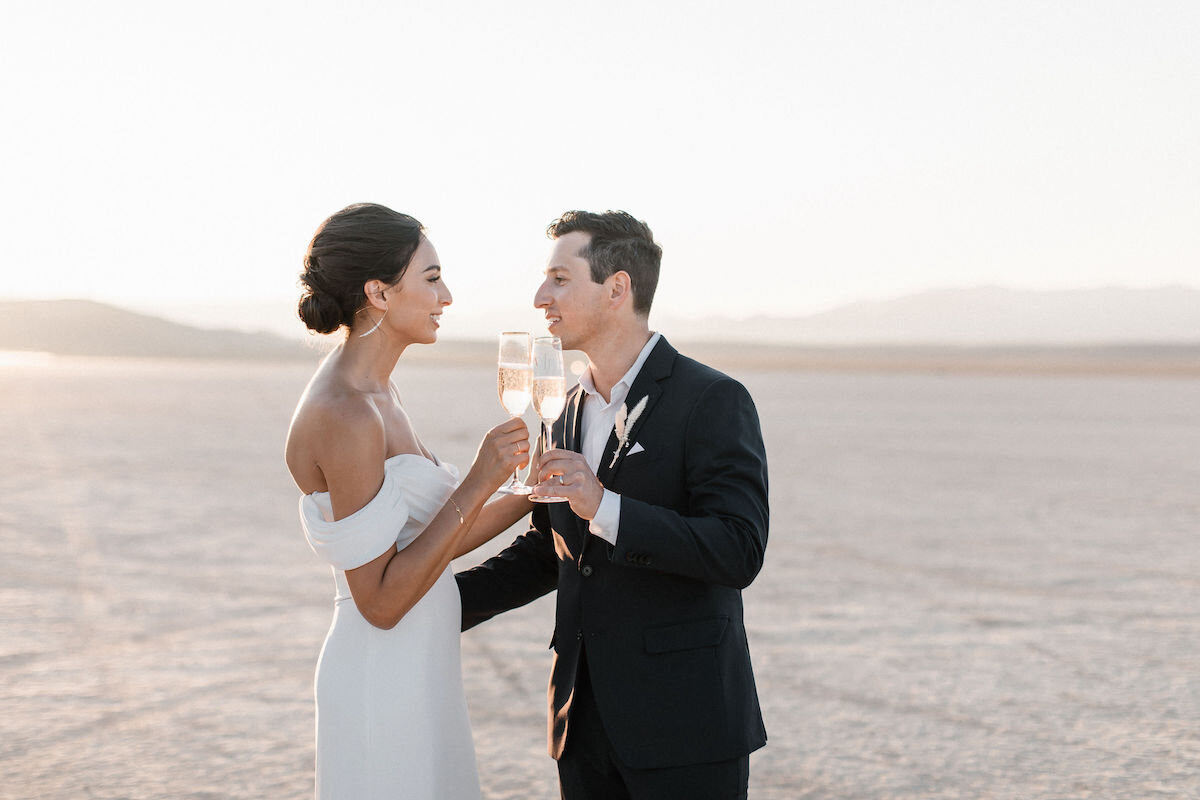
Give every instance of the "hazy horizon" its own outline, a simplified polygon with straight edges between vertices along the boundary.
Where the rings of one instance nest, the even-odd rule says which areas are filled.
[[[692,339],[699,338],[733,343],[750,339],[742,329],[761,331],[764,323],[810,323],[825,316],[868,316],[875,311],[881,311],[884,319],[901,327],[873,338],[864,334],[842,336],[845,344],[912,344],[916,340],[903,329],[904,320],[895,321],[895,308],[953,298],[969,298],[977,302],[982,295],[992,307],[997,300],[1014,299],[1043,303],[1100,296],[1111,292],[1134,298],[1157,293],[1200,293],[1200,286],[1179,285],[1139,288],[1100,286],[1071,290],[1042,291],[1003,286],[945,287],[918,293],[875,299],[864,299],[815,311],[785,316],[690,314],[656,306],[651,316],[651,327]],[[312,338],[296,315],[296,297],[278,297],[269,299],[226,301],[210,300],[109,303],[105,305],[201,329],[270,334],[297,341]],[[499,330],[544,331],[544,313],[531,307],[504,310],[494,307],[465,313],[455,304],[447,308],[439,338],[452,341],[492,341]],[[1152,337],[1148,340],[1187,342],[1200,341],[1200,307],[1196,307],[1190,335]],[[781,335],[778,326],[763,340],[767,343],[796,344],[803,338]],[[986,337],[940,336],[945,343],[988,344]],[[1124,313],[1151,318],[1162,314],[1163,308],[1123,308]],[[839,336],[818,335],[810,341],[814,344],[836,344]],[[709,333],[712,323],[717,321],[737,326]],[[930,307],[931,316],[946,317],[944,301],[940,307]],[[1010,330],[993,343],[1017,342]],[[34,298],[0,299],[0,303],[25,301],[48,302]],[[973,310],[964,303],[958,311],[970,319]],[[1146,337],[1136,335],[1124,337],[1130,342],[1147,341]],[[1037,325],[1030,312],[1035,341]],[[1056,343],[1053,337],[1039,337],[1047,343]],[[1058,344],[1072,344],[1067,337]],[[1119,343],[1120,335],[1108,339]]]

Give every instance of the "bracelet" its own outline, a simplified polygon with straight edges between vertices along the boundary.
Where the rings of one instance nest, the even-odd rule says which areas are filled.
[[[455,509],[459,517],[460,525],[465,525],[465,519],[461,509],[455,501],[452,496],[448,497],[448,501]]]

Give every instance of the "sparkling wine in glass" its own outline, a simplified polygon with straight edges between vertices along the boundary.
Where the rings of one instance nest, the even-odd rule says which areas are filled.
[[[513,417],[520,417],[530,405],[533,378],[533,367],[531,361],[531,335],[527,332],[503,332],[499,338],[498,373],[498,392],[500,401],[505,410]],[[520,482],[515,471],[509,481],[498,489],[499,493],[525,495],[530,493],[532,488]]]
[[[561,343],[559,337],[539,337],[533,340],[533,377],[532,398],[534,409],[542,421],[548,448],[554,448],[552,437],[553,424],[562,413],[565,403],[565,384]],[[565,497],[551,496],[530,496],[531,501],[548,503],[566,501]]]

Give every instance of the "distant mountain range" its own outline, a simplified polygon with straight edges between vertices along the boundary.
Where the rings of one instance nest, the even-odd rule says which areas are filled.
[[[95,302],[82,300],[0,302],[0,349],[49,352],[58,355],[274,359],[315,358],[314,352],[301,341],[263,333],[201,329]]]
[[[801,317],[709,318],[685,321],[664,315],[659,327],[681,340],[739,342],[755,341],[799,345],[958,345],[979,346],[1010,345],[1077,345],[1171,343],[1200,343],[1200,290],[1179,286],[1145,289],[1107,288],[1088,290],[1034,291],[988,287],[935,290],[884,301],[856,303]]]
[[[922,345],[942,347],[1079,346],[1181,344],[1200,345],[1200,290],[1187,287],[1053,291],[1026,291],[988,287],[931,291],[884,301],[855,303],[808,316],[780,317],[680,319],[656,312],[651,323],[674,341],[729,345],[758,344],[822,347],[908,347]],[[301,339],[270,334],[194,327],[92,301],[0,301],[0,350],[27,350],[73,355],[272,359],[314,359],[317,352]]]

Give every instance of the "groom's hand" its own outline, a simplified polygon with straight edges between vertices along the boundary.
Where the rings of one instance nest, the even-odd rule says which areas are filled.
[[[535,496],[557,496],[567,498],[573,512],[582,519],[590,521],[594,518],[604,496],[604,487],[587,464],[581,453],[560,449],[552,449],[542,454],[539,463],[539,484],[532,489]]]

